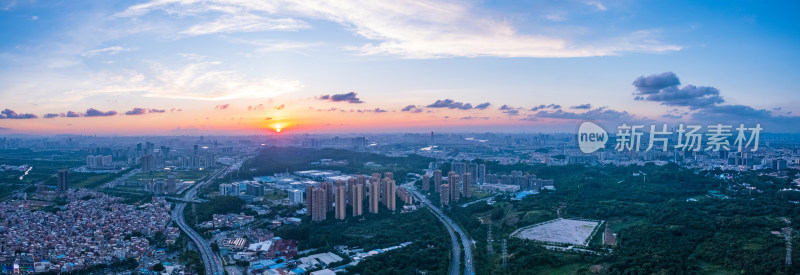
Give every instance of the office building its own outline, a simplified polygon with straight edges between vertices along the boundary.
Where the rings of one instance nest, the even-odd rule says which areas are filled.
[[[141,171],[146,171],[144,172],[156,170],[155,169],[155,159],[153,155],[151,154],[147,154],[140,157]]]
[[[304,191],[299,189],[292,189],[294,190],[289,190],[288,197],[288,199],[290,202],[299,204],[304,202],[303,195],[304,197]]]
[[[264,188],[260,184],[253,182],[247,182],[246,185],[245,190],[245,194],[248,195],[256,197],[260,197],[264,195]]]
[[[177,182],[176,175],[174,172],[170,172],[167,179],[166,188],[168,194],[177,194]]]
[[[425,191],[429,191],[430,187],[429,185],[430,183],[430,177],[428,174],[424,174],[421,181],[422,185],[422,190]]]
[[[434,184],[436,192],[442,193],[441,192],[440,187],[442,183],[442,171],[440,170],[435,170],[433,174]]]
[[[485,183],[486,179],[486,165],[484,164],[479,164],[477,169],[477,173],[476,177],[477,179],[476,183],[478,184],[482,184]]]
[[[68,188],[69,176],[69,172],[67,169],[63,169],[58,171],[57,182],[57,192],[61,194],[62,194],[66,193],[69,187]]]

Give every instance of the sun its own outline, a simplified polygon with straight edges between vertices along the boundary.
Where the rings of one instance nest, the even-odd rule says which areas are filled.
[[[287,126],[286,123],[276,123],[274,124],[268,126],[268,127],[273,129],[276,133],[281,133],[286,127]]]

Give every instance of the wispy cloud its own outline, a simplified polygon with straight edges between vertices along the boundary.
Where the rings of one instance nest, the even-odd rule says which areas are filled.
[[[91,80],[81,83],[83,87],[76,87],[66,93],[79,99],[90,95],[114,93],[129,94],[146,97],[203,100],[216,101],[243,98],[265,98],[299,90],[303,85],[298,81],[277,79],[266,77],[248,77],[234,70],[220,69],[224,65],[220,62],[193,62],[184,64],[177,67],[170,67],[154,62],[150,62],[150,69],[135,71],[120,71],[95,73],[90,76]]]
[[[600,11],[606,11],[607,9],[607,8],[602,2],[598,1],[586,1],[585,4],[591,6]]]
[[[104,48],[86,51],[80,55],[87,57],[90,57],[101,54],[115,55],[121,52],[125,52],[135,50],[131,48],[127,48],[120,46],[112,46]]]
[[[171,15],[212,17],[211,22],[193,26],[182,33],[192,35],[226,32],[246,32],[276,30],[301,30],[310,26],[300,18],[332,21],[344,26],[359,36],[374,42],[347,48],[364,55],[387,54],[416,59],[492,56],[499,57],[581,57],[614,55],[626,52],[660,52],[681,50],[680,46],[662,44],[651,36],[645,37],[636,32],[613,39],[606,43],[577,43],[572,38],[537,34],[523,34],[505,20],[493,18],[480,13],[478,9],[464,2],[436,2],[427,0],[407,1],[340,1],[318,0],[300,1],[278,0],[268,1],[246,0],[240,1],[212,0],[208,1],[160,0],[135,5],[116,15],[124,17],[139,17],[158,10]],[[585,3],[603,11],[607,8],[599,1],[589,1]],[[299,18],[273,18],[289,15]]]

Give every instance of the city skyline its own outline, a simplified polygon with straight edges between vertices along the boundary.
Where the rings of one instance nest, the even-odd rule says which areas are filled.
[[[384,2],[288,1],[218,1],[138,1],[129,3],[8,1],[0,5],[0,28],[5,35],[0,41],[0,94],[3,100],[0,127],[1,134],[176,135],[233,135],[287,133],[416,132],[574,132],[581,121],[590,120],[612,129],[620,123],[697,123],[762,124],[766,132],[797,132],[800,99],[789,79],[796,74],[798,26],[792,18],[793,1],[779,5],[743,2],[706,3],[668,2],[555,1],[538,3],[409,1]]]

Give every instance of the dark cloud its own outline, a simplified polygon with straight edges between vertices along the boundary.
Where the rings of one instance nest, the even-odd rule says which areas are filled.
[[[69,110],[66,114],[62,114],[62,116],[69,117],[80,117],[81,115],[81,114],[76,112],[70,111]]]
[[[665,114],[661,116],[665,118],[675,119],[679,119],[683,117],[683,115],[677,114],[679,115],[671,114]]]
[[[224,104],[220,105],[217,105],[213,108],[215,109],[222,110],[228,109],[230,106],[230,104]]]
[[[45,118],[53,118],[57,117],[62,116],[62,115],[55,113],[49,113],[42,116]]]
[[[84,116],[89,117],[94,117],[109,116],[113,116],[117,114],[117,112],[112,110],[110,111],[100,111],[96,109],[92,108],[89,108],[84,115]]]
[[[6,110],[0,111],[0,119],[28,119],[39,118],[36,115],[28,113],[19,113],[19,114],[14,111],[9,109],[4,109]]]
[[[571,106],[570,109],[592,109],[591,104],[590,104],[586,103],[588,104],[584,104],[573,106]]]
[[[561,107],[561,105],[553,104],[545,105],[543,104],[532,108],[531,111],[537,111],[545,109],[560,109]]]
[[[514,109],[514,108],[508,105],[503,105],[498,109],[501,110],[510,110]]]
[[[433,108],[442,108],[457,109],[466,110],[471,109],[473,108],[471,104],[467,103],[457,102],[451,99],[447,99],[443,100],[438,100],[435,102],[431,104],[426,106],[426,107]]]
[[[465,116],[467,117],[463,117],[459,119],[466,120],[487,120],[490,118],[488,117],[481,117]]]
[[[672,72],[666,72],[659,74],[655,74],[647,76],[640,76],[632,83],[640,94],[650,94],[657,93],[661,90],[670,87],[676,87],[681,84],[679,78]]]
[[[142,115],[147,113],[147,109],[143,108],[134,108],[131,110],[124,113],[127,115]]]
[[[159,109],[137,108],[134,108],[131,110],[124,113],[127,115],[141,115],[149,113],[163,113],[167,110]]]
[[[322,95],[318,98],[321,100],[329,100],[335,102],[345,102],[357,104],[364,103],[364,102],[360,100],[357,96],[357,93],[353,92],[350,92],[342,94]]]
[[[401,110],[402,112],[406,112],[419,113],[423,111],[421,108],[417,108],[416,105],[408,105],[402,109]]]
[[[604,120],[608,121],[613,120],[632,120],[633,116],[625,111],[619,111],[608,109],[604,106],[599,108],[593,109],[583,113],[566,112],[560,109],[553,111],[541,111],[535,114],[534,117],[545,118],[568,119],[585,120]]]
[[[509,109],[502,112],[510,116],[515,116],[519,115],[519,110],[515,109]]]
[[[483,103],[479,104],[474,107],[475,109],[479,109],[482,110],[488,108],[491,104],[488,102]]]
[[[653,101],[668,106],[683,106],[695,109],[711,106],[724,102],[724,100],[720,95],[720,91],[714,87],[687,85],[683,87],[677,87],[681,84],[677,76],[671,72],[667,72],[657,75],[641,76],[634,81],[633,84],[638,92],[634,99],[642,101]]]
[[[388,111],[379,108],[375,108],[375,109],[371,111],[378,113],[386,112]]]

